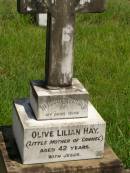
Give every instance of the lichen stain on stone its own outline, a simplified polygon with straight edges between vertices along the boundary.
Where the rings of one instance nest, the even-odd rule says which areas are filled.
[[[67,80],[72,77],[72,73],[73,71],[72,67],[73,61],[73,26],[70,24],[69,24],[65,27],[63,27],[62,34],[62,58],[63,56],[61,64],[62,80],[65,82],[63,83],[67,83]]]
[[[62,75],[61,73],[60,82],[63,86],[66,86],[71,85],[72,81],[72,73],[63,73]]]
[[[64,44],[64,42],[69,42],[70,41],[72,36],[71,35],[73,32],[73,28],[69,23],[67,26],[63,27],[62,36],[62,44]]]

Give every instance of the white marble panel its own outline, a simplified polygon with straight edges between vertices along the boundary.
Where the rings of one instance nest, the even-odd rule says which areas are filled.
[[[88,118],[67,119],[55,120],[51,120],[37,121],[34,116],[32,111],[28,100],[23,99],[15,102],[14,107],[15,109],[13,125],[14,137],[15,135],[17,145],[20,152],[21,157],[24,164],[42,163],[49,162],[55,162],[60,161],[75,160],[88,159],[99,158],[103,157],[105,137],[105,132],[106,124],[104,121],[89,101],[88,108]],[[20,123],[22,125],[16,125]]]

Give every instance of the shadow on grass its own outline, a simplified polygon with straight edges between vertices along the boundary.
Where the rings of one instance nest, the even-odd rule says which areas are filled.
[[[20,157],[15,141],[13,136],[12,127],[10,126],[0,126],[0,131],[2,134],[0,137],[0,142],[3,141],[2,146],[3,150],[2,150],[4,154],[4,155],[6,158],[9,157],[9,159],[13,161],[18,161],[16,162],[21,163]],[[6,149],[3,148],[6,147]],[[1,146],[1,142],[0,144]],[[4,145],[5,143],[5,147]],[[4,139],[1,139],[2,138]]]

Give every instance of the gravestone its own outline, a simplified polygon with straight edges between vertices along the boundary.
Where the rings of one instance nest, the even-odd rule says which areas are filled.
[[[46,14],[42,13],[38,13],[40,14],[36,14],[36,20],[38,25],[41,26],[45,26],[43,27],[47,26],[47,14],[45,13]]]
[[[23,13],[32,13],[47,12],[47,33],[46,50],[45,73],[45,81],[32,81],[30,84],[30,99],[19,99],[14,102],[13,131],[14,135],[22,160],[23,164],[30,164],[52,162],[74,160],[89,159],[102,158],[104,151],[105,134],[106,124],[99,114],[92,105],[89,100],[89,95],[87,91],[78,79],[73,78],[73,51],[75,16],[76,12],[103,12],[105,0],[41,0],[18,0],[18,10]]]
[[[108,146],[104,148],[106,124],[89,100],[89,95],[87,91],[78,79],[73,78],[73,41],[75,17],[75,12],[103,12],[105,0],[25,0],[18,0],[18,10],[23,13],[40,13],[47,12],[48,19],[47,24],[47,36],[46,57],[45,80],[37,81],[32,81],[30,84],[30,99],[20,99],[14,101],[13,130],[13,136],[10,128],[6,128],[0,129],[0,170],[3,173],[29,173],[33,172],[56,173],[63,173],[61,172],[69,173],[86,172],[91,173],[95,172],[100,173],[102,172],[107,173],[122,173],[122,164],[113,152]],[[23,164],[20,163],[19,154],[21,158]],[[17,147],[19,152],[17,152]],[[17,146],[16,148],[15,141]]]

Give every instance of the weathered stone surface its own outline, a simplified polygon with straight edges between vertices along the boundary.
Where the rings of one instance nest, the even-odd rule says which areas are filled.
[[[49,12],[48,11],[47,26],[47,39],[46,43],[47,43],[46,51],[45,72],[45,79],[46,83],[48,86],[57,87],[65,87],[70,86],[72,85],[73,69],[73,60],[74,54],[73,50],[74,38],[74,34],[75,14],[75,7],[77,6],[78,2],[79,1],[69,0],[55,0],[53,4],[48,6]]]
[[[47,6],[46,2],[48,1],[42,0],[17,0],[17,7],[19,8],[17,8],[20,13],[46,13],[47,11]],[[105,5],[105,1],[107,0],[79,0],[79,4],[78,5],[75,9],[76,11],[83,12],[100,12],[104,11]],[[50,0],[48,0],[49,3]]]
[[[24,99],[15,102],[15,108],[13,120],[13,130],[16,141],[24,164],[40,163],[73,160],[88,159],[99,158],[103,157],[104,150],[105,132],[106,125],[104,121],[93,107],[89,101],[88,108],[88,118],[83,118],[56,120],[37,121],[34,117],[30,106],[28,100]]]
[[[17,8],[18,12],[26,14],[27,13],[46,13],[47,12],[47,8],[45,3],[43,3],[39,0],[17,0]]]
[[[21,162],[19,154],[13,136],[11,127],[2,127],[0,131],[1,131],[0,136],[0,151],[1,149],[0,156],[0,173],[49,173],[124,173],[122,168],[122,164],[121,162],[111,149],[110,147],[106,146],[105,147],[104,157],[101,159],[84,160],[74,161],[70,161],[53,163],[37,164],[29,165],[25,165],[21,164]]]
[[[74,41],[74,35],[75,15],[76,11],[91,12],[101,12],[104,8],[105,0],[36,0],[21,0],[19,1],[18,2],[18,8],[20,12],[30,12],[37,11],[38,7],[44,11],[42,12],[46,12],[45,8],[46,10],[47,8],[47,26],[46,47],[46,51],[45,72],[45,78],[46,84],[47,86],[56,87],[65,87],[70,86],[72,85],[73,69],[73,61],[74,53],[73,49]]]
[[[88,93],[84,87],[82,85],[77,79],[73,79],[73,83],[71,87],[63,88],[59,88],[54,90],[52,89],[47,89],[43,81],[35,81],[31,82],[30,95],[30,100],[31,106],[38,121],[39,120],[54,119],[73,118],[77,118],[82,117],[86,118],[88,113]]]
[[[45,77],[46,85],[56,87],[62,87],[71,86],[72,84],[73,70],[74,48],[73,50],[74,44],[74,37],[75,17],[75,9],[79,10],[78,5],[80,5],[80,9],[85,6],[86,3],[88,8],[89,4],[95,4],[95,0],[93,1],[89,0],[80,0],[82,1],[76,0],[55,0],[47,6],[48,10],[47,29],[47,39],[46,43],[47,43],[46,51],[45,72]]]

